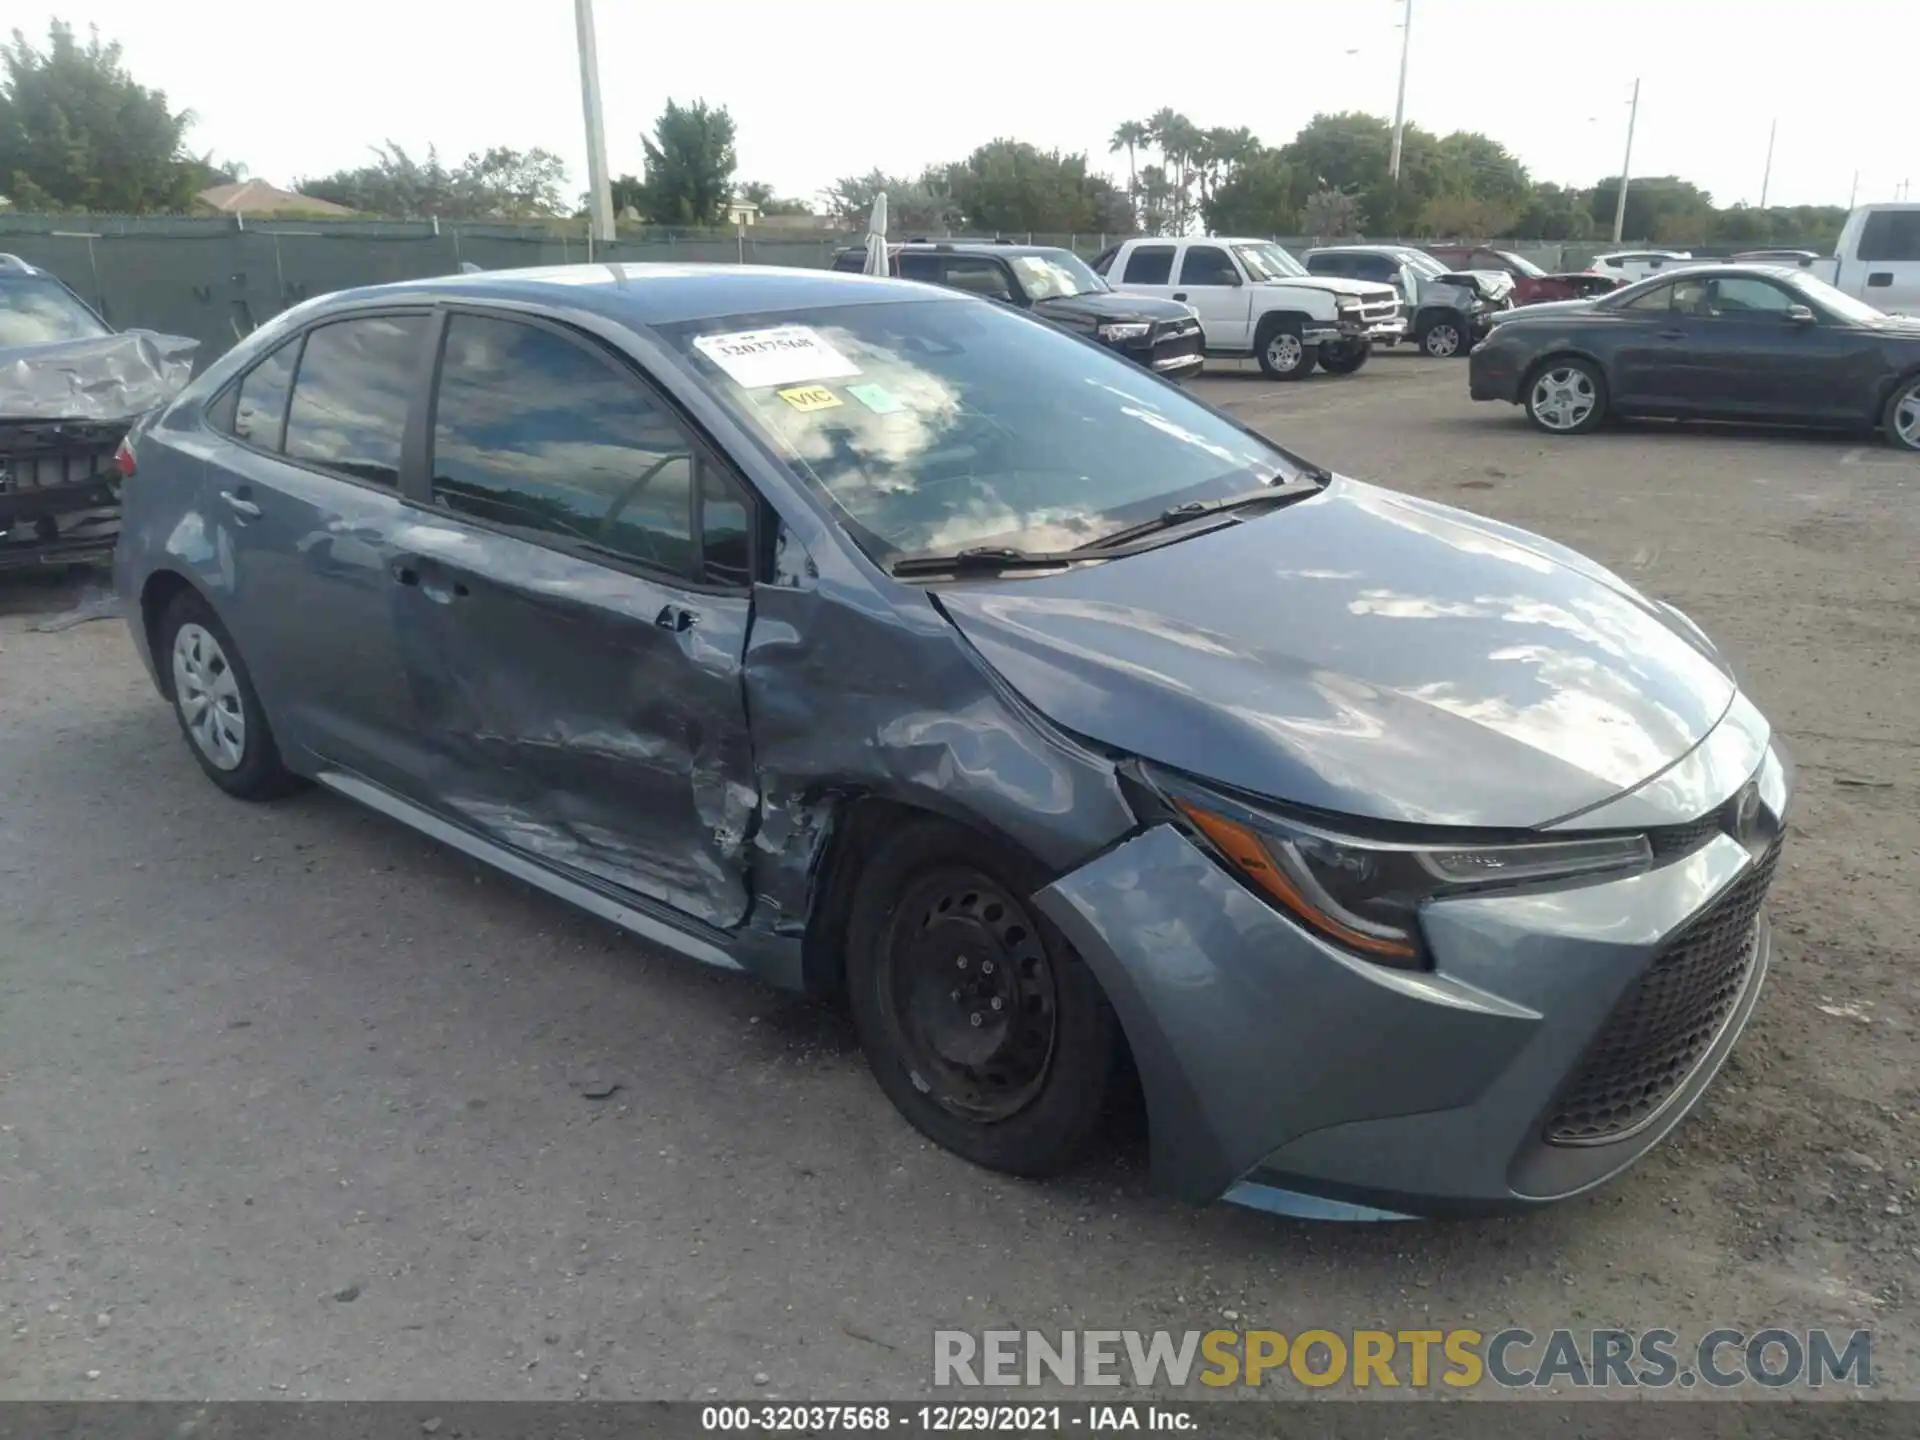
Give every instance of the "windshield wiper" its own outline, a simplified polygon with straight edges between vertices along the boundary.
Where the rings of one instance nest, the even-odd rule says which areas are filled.
[[[904,557],[889,564],[889,573],[896,576],[1018,569],[1053,568],[1074,564],[1086,557],[1080,555],[1033,552],[1002,546],[979,546],[945,554],[926,554]]]
[[[1328,472],[1310,467],[1302,470],[1297,479],[1213,500],[1193,501],[1170,507],[1154,517],[1110,533],[1075,549],[1074,553],[1106,551],[1144,537],[1199,519],[1257,506],[1284,503],[1316,492],[1332,479]],[[1312,482],[1313,489],[1304,488],[1298,481]]]

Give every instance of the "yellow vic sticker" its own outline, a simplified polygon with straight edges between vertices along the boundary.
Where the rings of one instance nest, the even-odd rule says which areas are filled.
[[[776,392],[780,398],[798,411],[809,412],[842,406],[844,402],[826,386],[813,385],[784,389]]]

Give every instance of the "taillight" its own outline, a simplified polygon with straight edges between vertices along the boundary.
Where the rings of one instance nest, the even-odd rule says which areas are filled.
[[[123,439],[114,456],[114,466],[122,479],[134,477],[136,467],[135,456],[129,439]]]

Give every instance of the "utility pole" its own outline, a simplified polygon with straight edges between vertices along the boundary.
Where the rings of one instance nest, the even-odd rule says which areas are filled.
[[[585,115],[590,191],[591,238],[602,243],[612,242],[615,237],[611,192],[607,163],[592,0],[575,0],[583,108]]]
[[[1854,171],[1848,206],[1849,213],[1855,208],[1857,197],[1859,181],[1859,170]]]
[[[1634,132],[1637,121],[1637,109],[1640,90],[1640,79],[1636,77],[1632,96],[1624,159],[1619,183],[1612,239],[1614,244],[1622,243]]]
[[[1403,41],[1389,163],[1389,177],[1397,184],[1401,170],[1402,147],[1413,0],[1404,0],[1405,8],[1403,28]]]
[[[1771,169],[1777,131],[1777,116],[1770,127],[1766,162],[1760,199],[1759,207],[1763,212],[1767,207],[1767,202]]]

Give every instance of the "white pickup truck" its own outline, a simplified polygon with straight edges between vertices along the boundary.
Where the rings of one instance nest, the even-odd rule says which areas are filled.
[[[1406,320],[1399,294],[1388,285],[1310,274],[1282,246],[1261,239],[1152,237],[1128,240],[1099,256],[1092,264],[1117,291],[1185,301],[1199,313],[1208,357],[1255,358],[1268,377],[1286,380],[1305,378],[1316,366],[1335,374],[1352,374],[1367,361],[1374,341],[1395,342],[1406,336]]]
[[[1855,209],[1844,224],[1833,259],[1815,262],[1806,267],[1849,295],[1888,313],[1920,318],[1920,202],[1874,204]]]

